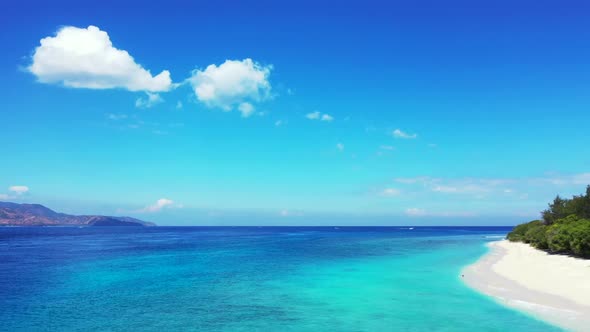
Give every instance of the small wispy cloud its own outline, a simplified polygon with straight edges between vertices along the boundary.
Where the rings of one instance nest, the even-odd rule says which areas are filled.
[[[382,196],[397,196],[401,194],[401,192],[399,189],[393,188],[385,188],[381,193]]]
[[[157,200],[154,204],[146,206],[146,207],[135,212],[146,213],[153,213],[162,211],[163,209],[170,208],[179,208],[183,206],[178,204],[177,204],[173,201],[169,199],[165,198],[160,198],[162,199]]]
[[[281,217],[299,217],[304,216],[304,213],[302,211],[296,210],[292,210],[284,209],[278,212]]]
[[[314,111],[316,112],[313,112],[306,114],[306,118],[312,120],[318,120],[320,118],[321,114],[319,111]]]
[[[336,146],[337,149],[342,152],[343,150],[344,152],[345,147],[343,143],[337,143]]]
[[[322,114],[321,112],[317,111],[309,113],[305,115],[305,117],[310,120],[318,120],[328,122],[330,122],[334,120],[334,117],[328,114]]]
[[[449,212],[445,211],[441,212],[431,212],[421,208],[409,208],[405,210],[405,214],[409,217],[476,217],[477,214],[470,212],[460,211],[462,212]]]
[[[164,101],[162,97],[158,94],[156,93],[146,92],[146,97],[136,99],[135,106],[138,108],[150,108]]]
[[[108,113],[107,115],[107,119],[114,121],[117,121],[126,119],[129,117],[125,114],[120,114]]]
[[[156,129],[151,132],[155,135],[167,135],[169,134],[168,131]]]
[[[379,148],[382,150],[391,151],[395,149],[395,147],[388,145],[381,145]]]
[[[243,102],[238,106],[238,110],[244,118],[250,117],[254,112],[255,110],[254,106],[250,103],[246,102]]]
[[[0,199],[6,200],[11,199],[18,199],[22,196],[29,192],[29,188],[28,186],[18,185],[14,185],[9,187],[8,188],[9,194],[0,194]]]
[[[399,129],[395,129],[392,133],[392,134],[395,138],[408,139],[413,139],[417,138],[417,134],[416,133],[412,134],[410,134]]]
[[[325,114],[323,114],[321,118],[321,121],[325,121],[330,122],[334,120],[334,119],[331,115]]]
[[[489,192],[490,190],[489,186],[483,185],[470,183],[466,183],[462,184],[460,183],[456,185],[439,185],[432,187],[432,192],[465,194],[466,193],[482,193]]]
[[[284,125],[286,122],[282,120],[278,120],[276,121],[275,121],[274,125],[277,127]]]
[[[419,176],[421,177],[407,178],[397,178],[393,181],[408,185],[418,185],[419,187],[428,191],[445,194],[481,194],[495,191],[499,187],[507,184],[510,180],[502,179],[488,179],[466,178],[454,179],[436,178],[425,176]]]
[[[426,215],[426,211],[424,209],[416,208],[408,208],[407,210],[406,208],[405,214],[409,216],[424,216]]]
[[[568,184],[581,185],[590,184],[590,172],[588,173],[583,173],[568,175],[551,174],[544,178],[537,179],[538,182],[544,182],[549,183],[555,185],[570,185]]]
[[[15,185],[9,187],[9,191],[16,193],[18,195],[20,195],[28,192],[29,191],[29,187],[22,185]]]
[[[183,107],[183,103],[181,101],[177,101],[176,107],[174,108],[178,109],[182,109]]]
[[[448,195],[461,195],[478,199],[494,196],[502,197],[509,196],[518,198],[528,191],[533,190],[539,194],[545,195],[565,192],[569,192],[581,189],[574,189],[590,184],[590,173],[579,173],[566,175],[554,174],[538,177],[506,178],[448,178],[423,176],[403,178],[395,178],[394,182],[408,187],[411,191],[424,193],[429,192]]]
[[[423,183],[424,183],[432,179],[432,178],[424,176],[420,176],[420,177],[397,178],[394,179],[395,182],[406,184]]]

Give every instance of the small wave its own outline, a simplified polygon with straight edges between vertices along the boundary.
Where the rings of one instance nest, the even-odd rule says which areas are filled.
[[[487,235],[489,236],[484,236],[484,238],[497,239],[503,239],[506,237],[503,235]]]

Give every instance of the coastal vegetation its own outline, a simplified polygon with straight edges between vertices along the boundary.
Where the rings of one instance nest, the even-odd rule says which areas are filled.
[[[568,254],[586,258],[590,258],[590,184],[583,195],[576,195],[569,199],[562,198],[558,195],[549,205],[547,209],[541,212],[542,220],[536,220],[516,226],[507,236],[508,240],[518,242],[528,243],[538,249],[546,250],[553,253]]]

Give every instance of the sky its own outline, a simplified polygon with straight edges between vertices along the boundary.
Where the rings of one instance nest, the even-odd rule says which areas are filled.
[[[102,1],[82,4],[78,1],[8,1],[0,5],[0,143],[0,200],[44,204],[58,211],[79,214],[129,215],[164,225],[509,225],[534,219],[556,194],[567,196],[582,193],[590,182],[590,6],[587,1],[366,1],[333,3],[316,1],[167,1]]]

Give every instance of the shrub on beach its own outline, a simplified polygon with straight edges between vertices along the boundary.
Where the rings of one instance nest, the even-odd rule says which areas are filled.
[[[546,232],[547,227],[541,223],[538,224],[535,224],[530,227],[525,234],[524,238],[526,243],[529,243],[536,248],[541,249],[548,249],[548,244]]]
[[[535,220],[530,222],[518,225],[507,235],[507,239],[514,242],[526,242],[525,239],[525,235],[530,228],[538,225],[542,225],[544,223],[543,222],[539,220]]]
[[[555,224],[550,226],[547,232],[547,238],[548,246],[551,252],[558,253],[567,253],[570,249],[571,234],[570,232],[569,225],[565,224]]]
[[[574,254],[583,257],[590,258],[590,220],[584,219],[580,219],[576,224],[572,232],[570,244],[571,249]]]
[[[575,196],[571,199],[564,199],[558,196],[554,200],[547,210],[542,211],[543,221],[536,220],[523,224],[517,226],[507,235],[507,239],[514,242],[523,242],[531,244],[534,247],[540,249],[546,249],[554,253],[559,253],[570,254],[586,258],[590,258],[590,184],[586,190],[585,195]]]

